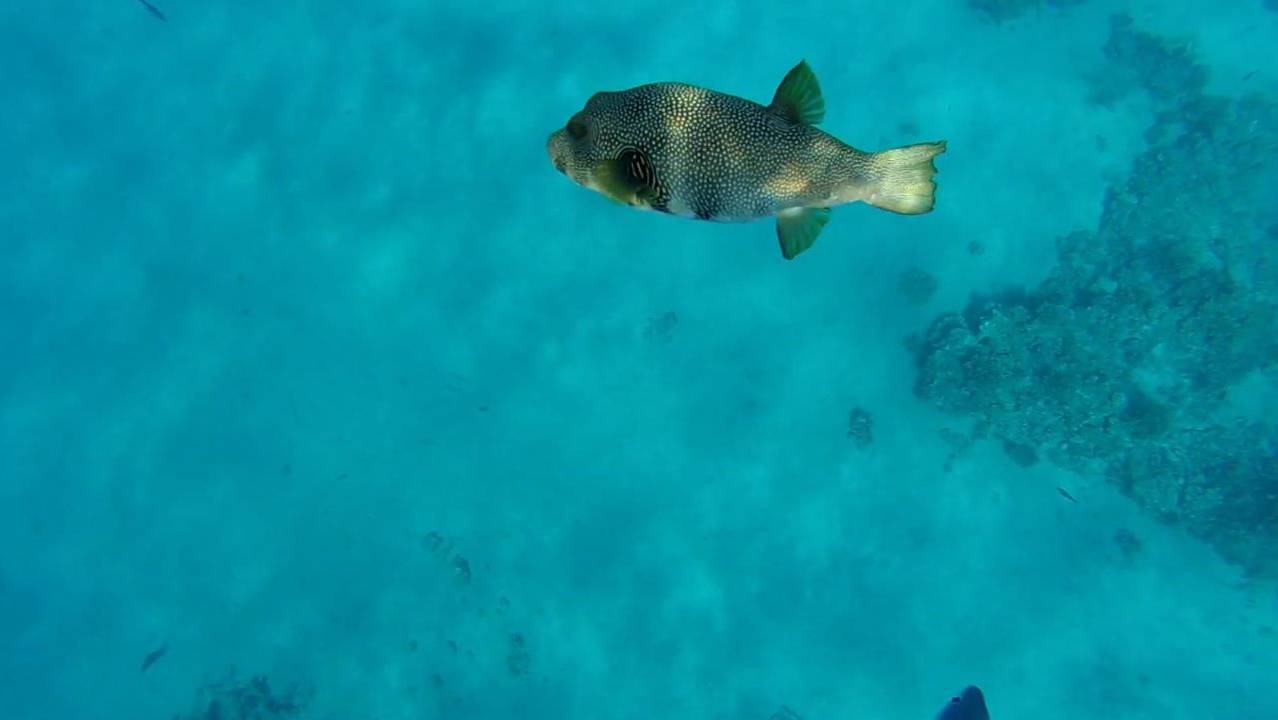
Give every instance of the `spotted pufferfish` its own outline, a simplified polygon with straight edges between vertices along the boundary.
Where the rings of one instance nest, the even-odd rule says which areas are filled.
[[[671,82],[649,84],[622,91],[597,93],[560,129],[551,134],[546,148],[555,167],[575,182],[624,204],[684,217],[723,222],[750,221],[774,215],[783,257],[791,259],[810,247],[828,221],[831,207],[858,201],[901,214],[923,214],[934,209],[934,157],[946,151],[945,141],[916,144],[877,152],[865,152],[852,147],[816,127],[825,117],[825,103],[815,74],[803,60],[785,76],[769,105],[687,84]]]

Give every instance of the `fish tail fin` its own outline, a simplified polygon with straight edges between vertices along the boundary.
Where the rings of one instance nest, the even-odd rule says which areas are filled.
[[[946,140],[937,142],[916,144],[869,154],[866,160],[863,200],[876,207],[900,214],[922,214],[933,210],[936,184],[933,177],[937,171],[933,161],[936,156],[946,152]]]

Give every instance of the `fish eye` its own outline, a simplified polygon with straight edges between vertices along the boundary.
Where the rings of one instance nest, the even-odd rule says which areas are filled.
[[[575,140],[579,140],[583,138],[587,135],[588,129],[585,123],[577,117],[573,117],[567,124],[566,131],[570,138]]]

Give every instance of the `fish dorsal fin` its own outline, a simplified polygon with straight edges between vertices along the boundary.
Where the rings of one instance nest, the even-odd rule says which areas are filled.
[[[646,154],[636,149],[626,149],[621,152],[618,157],[602,161],[595,168],[594,178],[603,194],[619,202],[634,206],[651,206],[659,194],[654,169]]]
[[[768,109],[796,124],[817,125],[825,118],[825,104],[816,75],[805,61],[801,61],[784,78],[778,88]]]
[[[777,235],[784,258],[790,260],[811,246],[829,219],[831,211],[827,208],[795,208],[781,211],[777,217]]]
[[[936,720],[991,720],[982,691],[977,686],[968,686],[946,704],[936,716]]]

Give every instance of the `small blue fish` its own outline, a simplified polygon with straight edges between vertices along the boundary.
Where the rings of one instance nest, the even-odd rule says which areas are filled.
[[[165,14],[156,6],[147,0],[138,0],[139,2],[152,16],[161,21],[167,21]]]
[[[936,720],[989,720],[990,716],[981,690],[975,686],[968,686],[946,704],[936,716]]]

